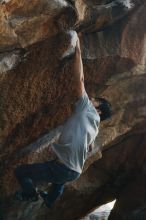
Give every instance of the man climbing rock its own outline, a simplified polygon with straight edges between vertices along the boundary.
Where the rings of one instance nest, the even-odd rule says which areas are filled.
[[[77,39],[74,57],[73,72],[72,79],[74,94],[77,99],[74,112],[70,118],[65,122],[62,132],[59,138],[58,143],[52,145],[51,148],[56,155],[57,159],[48,161],[49,162],[22,165],[16,168],[15,173],[17,179],[22,188],[22,192],[16,192],[15,197],[19,200],[25,201],[29,200],[36,201],[38,200],[39,196],[42,197],[46,206],[50,208],[55,201],[63,192],[65,183],[72,181],[76,179],[81,175],[85,161],[87,157],[87,153],[92,150],[93,144],[98,132],[100,121],[107,119],[111,116],[111,106],[108,101],[102,98],[92,99],[90,101],[84,87],[84,81],[83,66],[81,57],[81,53],[79,39]],[[47,193],[42,191],[38,192],[35,187],[40,182],[52,183],[52,187],[51,191]]]

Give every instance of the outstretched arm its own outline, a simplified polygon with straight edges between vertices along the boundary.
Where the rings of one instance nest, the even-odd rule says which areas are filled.
[[[83,94],[85,90],[84,85],[84,80],[83,65],[81,56],[81,52],[79,38],[77,41],[75,53],[73,67],[73,74],[72,78],[73,86],[74,93],[77,98],[80,98]]]

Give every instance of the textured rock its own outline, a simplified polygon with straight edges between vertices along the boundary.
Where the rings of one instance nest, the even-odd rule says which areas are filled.
[[[133,10],[136,6],[137,5],[141,4],[141,0],[135,1],[126,0],[106,1],[96,1],[82,0],[78,0],[80,1],[76,1],[76,6],[79,12],[79,18],[80,20],[76,27],[78,31],[79,30],[85,33],[99,31],[103,30],[107,27],[111,25],[122,18]]]
[[[110,216],[109,219],[115,220],[117,219],[121,220],[126,219],[136,220],[141,219],[145,219],[146,215],[146,206],[145,208],[146,200],[146,188],[145,190],[146,182],[146,176],[141,175],[137,175],[137,178],[132,182],[126,186],[120,195],[115,207]]]
[[[21,1],[17,0],[12,0],[0,6],[0,10],[1,14],[0,21],[2,37],[0,39],[0,49],[14,47],[27,47],[27,46],[44,39],[59,32],[59,31],[70,28],[74,25],[77,17],[74,9],[65,0],[57,1],[53,0],[49,1],[48,0],[34,1],[29,2],[22,0]],[[70,17],[71,15],[71,19],[69,19]]]
[[[140,216],[145,216],[145,168],[146,154],[145,147],[146,141],[145,137],[146,129],[146,76],[146,46],[145,42],[146,25],[146,12],[145,1],[120,1],[108,1],[104,0],[96,1],[81,0],[73,1],[54,0],[50,1],[45,0],[28,2],[21,0],[0,1],[0,129],[1,195],[3,215],[5,220],[22,219],[35,220],[46,219],[53,220],[62,219],[77,220],[84,216],[95,208],[114,199],[118,199],[109,219],[111,220],[127,218],[140,220]],[[95,151],[88,159],[83,174],[79,180],[66,186],[65,193],[51,211],[42,206],[42,201],[31,204],[19,204],[13,201],[11,195],[18,188],[13,173],[14,168],[19,164],[47,160],[50,156],[47,151],[50,143],[56,141],[62,127],[52,130],[62,123],[72,113],[72,105],[75,101],[72,89],[72,67],[73,57],[69,60],[61,58],[68,53],[72,53],[74,48],[74,35],[66,30],[73,29],[83,32],[80,36],[85,75],[85,84],[89,96],[101,96],[109,99],[113,107],[113,114],[112,119],[101,124],[99,137]],[[101,155],[98,151],[100,146],[103,157],[98,160]],[[79,18],[77,23],[77,16],[76,9],[78,10]]]

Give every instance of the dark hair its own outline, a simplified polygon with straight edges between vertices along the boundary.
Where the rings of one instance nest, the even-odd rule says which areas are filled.
[[[101,121],[105,120],[111,117],[112,113],[111,105],[107,100],[103,98],[98,97],[94,99],[97,99],[95,100],[99,102],[99,106],[96,108],[99,109],[101,111],[100,118]]]

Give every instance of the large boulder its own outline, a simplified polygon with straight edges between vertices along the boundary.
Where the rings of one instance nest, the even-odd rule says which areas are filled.
[[[146,9],[144,0],[135,1],[119,0],[115,1],[101,0],[97,1],[79,0],[74,1],[56,0],[27,1],[19,0],[10,0],[8,1],[0,1],[0,105],[0,152],[1,208],[4,220],[15,219],[29,219],[33,220],[48,219],[53,220],[62,219],[77,220],[84,216],[95,208],[114,199],[117,201],[109,219],[113,220],[118,219],[139,219],[141,215],[145,216],[145,166],[146,154],[145,147],[146,141],[145,137],[146,129],[146,81],[145,72],[146,68],[145,57]],[[85,76],[85,84],[89,97],[101,96],[106,98],[112,103],[113,113],[111,120],[101,123],[99,136],[96,141],[96,149],[87,160],[82,176],[76,181],[71,184],[67,184],[64,195],[50,211],[42,205],[42,201],[31,204],[14,202],[12,196],[18,186],[13,172],[16,166],[23,163],[31,163],[48,160],[50,156],[48,152],[49,144],[56,141],[61,131],[61,126],[66,118],[72,113],[72,106],[75,102],[72,87],[72,72],[73,56],[69,59],[63,59],[64,55],[74,52],[76,34],[71,29],[80,32],[80,37]]]

